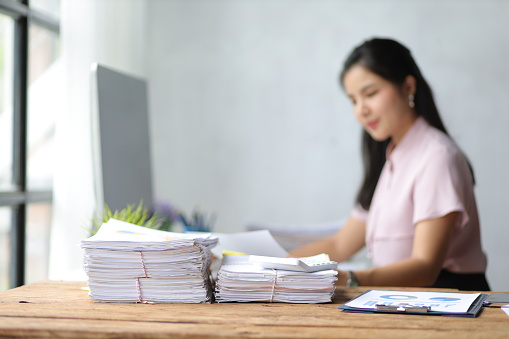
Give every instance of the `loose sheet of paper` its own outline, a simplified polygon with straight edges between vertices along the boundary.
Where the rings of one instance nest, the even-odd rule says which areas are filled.
[[[505,305],[501,307],[504,312],[509,316],[509,304],[507,305]]]
[[[267,230],[262,230],[258,231],[252,231],[227,234],[229,233],[213,233],[213,235],[219,238],[219,243],[212,251],[216,257],[221,258],[223,250],[235,251],[253,255],[259,255],[279,257],[286,257],[289,253],[282,248]]]
[[[467,312],[474,301],[479,297],[480,293],[460,293],[438,292],[395,291],[381,290],[372,290],[347,303],[346,306],[364,309],[375,309],[375,304],[381,304],[397,306],[411,305],[418,306],[430,306],[432,311],[441,312],[456,313]]]

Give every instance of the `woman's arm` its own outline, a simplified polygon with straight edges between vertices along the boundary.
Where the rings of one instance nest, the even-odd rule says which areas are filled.
[[[455,224],[460,216],[459,212],[454,212],[439,218],[427,220],[420,222],[416,225],[416,229],[411,258],[400,261],[393,264],[365,270],[355,271],[354,273],[359,285],[372,286],[430,286],[434,283],[440,272],[452,238]],[[338,278],[338,283],[346,282],[347,278],[347,272],[340,271]]]
[[[328,254],[331,260],[340,262],[348,259],[365,245],[365,223],[350,216],[341,228],[333,236],[322,239],[290,251],[290,255],[293,257],[304,257],[324,253]]]

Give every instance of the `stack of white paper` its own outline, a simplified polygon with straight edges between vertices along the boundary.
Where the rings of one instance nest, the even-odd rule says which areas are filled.
[[[85,252],[85,270],[88,276],[89,295],[93,300],[101,302],[138,302],[161,303],[202,303],[211,301],[212,293],[211,283],[209,277],[209,270],[211,255],[210,249],[217,244],[217,238],[209,234],[199,233],[187,234],[166,232],[151,229],[116,220],[111,218],[107,223],[103,224],[95,235],[81,242],[81,246]]]
[[[218,273],[215,290],[215,297],[217,302],[252,302],[256,301],[263,302],[308,303],[320,303],[331,302],[334,295],[337,270],[327,270],[315,272],[302,272],[270,269],[266,269],[248,261],[249,256],[223,256],[223,263]]]

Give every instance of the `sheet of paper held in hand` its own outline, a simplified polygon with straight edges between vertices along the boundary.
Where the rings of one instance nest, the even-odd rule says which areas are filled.
[[[262,230],[258,231],[253,231],[234,233],[212,233],[219,238],[219,244],[211,251],[220,259],[224,250],[234,251],[254,255],[259,255],[279,257],[286,257],[289,253],[280,246],[268,230]]]
[[[364,309],[375,309],[375,304],[382,304],[396,306],[407,306],[411,305],[416,306],[427,306],[431,307],[431,311],[440,312],[450,312],[452,313],[467,312],[474,301],[479,297],[480,293],[461,293],[439,292],[394,291],[382,290],[373,290],[365,293],[345,304],[346,306]]]

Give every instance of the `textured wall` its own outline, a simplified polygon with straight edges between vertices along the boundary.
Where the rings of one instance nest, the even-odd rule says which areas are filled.
[[[489,257],[489,277],[495,290],[509,290],[509,276],[506,263],[509,232],[506,214],[509,180],[507,176],[509,136],[509,110],[503,99],[509,86],[509,2],[492,0],[466,1],[388,1],[310,1],[288,0],[188,1],[148,1],[147,72],[150,80],[155,186],[157,197],[174,203],[188,211],[196,206],[218,213],[216,231],[241,231],[248,222],[268,222],[290,226],[339,220],[349,214],[360,178],[359,135],[360,129],[353,117],[351,107],[337,84],[337,75],[345,55],[359,42],[374,35],[394,37],[409,47],[435,92],[438,104],[450,132],[472,161],[477,175],[477,195],[483,227],[483,242]]]

